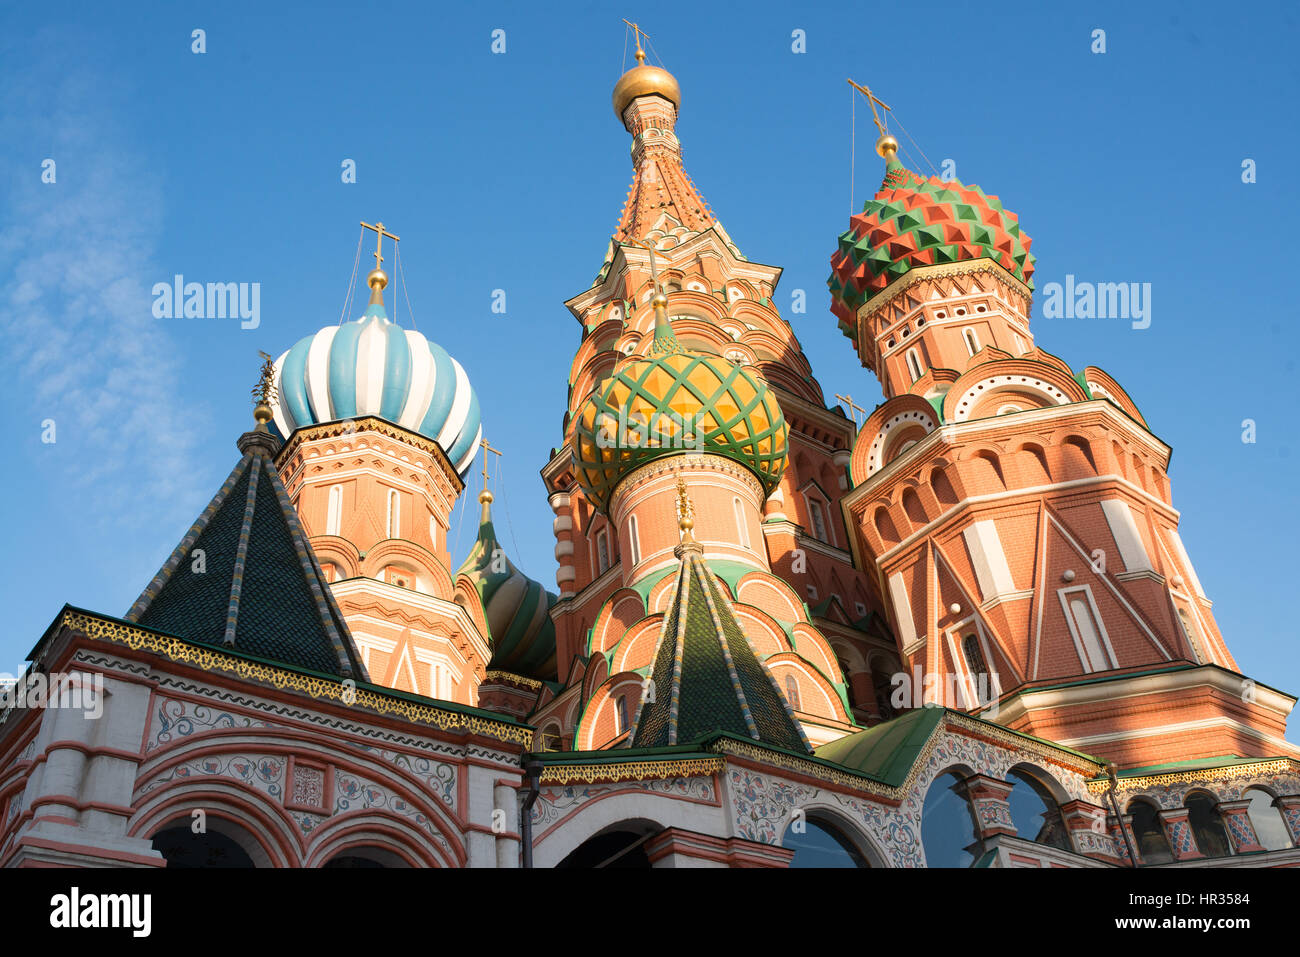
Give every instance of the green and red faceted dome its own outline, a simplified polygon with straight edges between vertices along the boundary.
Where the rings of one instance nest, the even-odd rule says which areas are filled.
[[[1021,229],[1016,215],[1004,209],[997,197],[985,194],[979,186],[967,186],[955,180],[945,182],[937,177],[923,178],[902,166],[886,143],[887,171],[879,191],[865,204],[863,212],[852,217],[850,229],[840,235],[838,251],[831,257],[832,273],[827,282],[832,294],[832,309],[846,334],[853,335],[854,318],[861,305],[914,267],[990,258],[1032,289],[1034,258],[1029,251],[1031,240]]]

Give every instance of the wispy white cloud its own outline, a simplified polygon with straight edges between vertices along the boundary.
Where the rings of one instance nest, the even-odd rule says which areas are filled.
[[[9,150],[1,168],[6,196],[0,231],[0,320],[9,385],[36,421],[51,417],[57,424],[59,446],[75,442],[79,472],[66,478],[89,512],[111,521],[128,521],[123,504],[153,502],[152,518],[166,517],[172,501],[192,501],[196,494],[192,411],[176,401],[183,393],[178,350],[165,326],[152,317],[149,289],[155,272],[155,238],[163,224],[162,190],[113,120],[119,109],[104,77],[52,67],[30,71],[0,94],[0,134],[6,143],[24,143],[29,149]],[[55,160],[57,183],[42,183],[40,162],[47,156]]]

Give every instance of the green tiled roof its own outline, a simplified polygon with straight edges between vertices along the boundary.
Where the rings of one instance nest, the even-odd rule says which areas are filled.
[[[816,756],[897,787],[902,784],[926,743],[942,721],[945,709],[938,707],[927,707],[909,711],[894,719],[825,744],[815,751]]]
[[[263,428],[241,438],[242,457],[213,499],[127,614],[126,620],[198,643],[232,650],[330,675],[365,680],[367,676],[349,632],[271,459],[278,444]]]
[[[1163,774],[1220,769],[1286,759],[1285,756],[1261,757],[1244,757],[1237,755],[1220,756],[1167,762],[1118,770],[1117,778],[1151,777]]]
[[[726,591],[702,558],[699,546],[691,541],[679,547],[680,565],[674,594],[666,615],[651,671],[653,699],[644,695],[634,722],[633,748],[662,747],[700,741],[722,731],[807,755],[812,749],[773,679],[759,659],[736,618]]]

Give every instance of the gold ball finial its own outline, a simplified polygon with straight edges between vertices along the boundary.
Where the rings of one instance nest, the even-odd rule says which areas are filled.
[[[899,149],[899,144],[896,138],[890,134],[884,133],[877,140],[875,146],[877,153],[883,158],[887,160],[892,159],[897,153]]]
[[[382,269],[376,268],[369,273],[367,277],[367,284],[372,289],[377,288],[382,291],[386,286],[388,282],[388,276]]]
[[[478,495],[478,501],[482,504],[491,504],[494,500],[493,494],[489,491],[485,489]]]
[[[684,515],[679,518],[679,528],[683,531],[689,531],[693,529],[695,523],[694,523],[693,519]]]
[[[255,421],[260,425],[264,425],[272,419],[273,413],[269,405],[265,402],[260,402],[255,406],[254,413]]]
[[[668,303],[668,297],[661,291],[656,291],[650,301],[651,308],[667,307]]]

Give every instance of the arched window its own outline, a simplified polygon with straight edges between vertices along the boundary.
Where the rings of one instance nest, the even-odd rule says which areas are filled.
[[[738,535],[738,540],[740,545],[745,548],[750,548],[750,542],[748,528],[744,513],[743,504],[739,496],[733,499],[733,509],[737,523]]]
[[[974,699],[968,702],[968,707],[980,707],[991,702],[995,696],[995,685],[993,677],[988,667],[979,636],[973,632],[963,636],[961,644],[964,661],[967,672],[967,697]]]
[[[1071,844],[1057,803],[1046,786],[1025,770],[1013,769],[1007,777],[1014,787],[1008,796],[1011,817],[1016,827],[1018,837],[1063,850],[1071,850]]]
[[[979,843],[972,806],[961,792],[961,779],[953,772],[937,777],[928,790],[923,807],[921,823],[922,841],[928,867],[968,867],[974,862]]]
[[[397,490],[389,489],[387,497],[387,538],[400,538],[400,494]]]
[[[823,821],[809,818],[798,818],[788,827],[782,840],[782,847],[796,851],[787,866],[791,868],[866,868],[870,866],[865,857],[839,829]]]
[[[618,694],[615,699],[615,730],[616,734],[622,734],[628,730],[630,725],[630,713],[628,697],[626,694]]]
[[[973,357],[981,349],[976,331],[973,327],[968,327],[963,329],[962,333],[969,355]]]
[[[811,529],[815,538],[824,542],[828,541],[825,515],[820,500],[810,495],[805,496],[809,512]]]
[[[336,485],[329,488],[328,498],[327,516],[325,534],[330,535],[340,536],[343,489],[341,485]]]
[[[633,566],[641,561],[640,549],[638,520],[636,515],[632,515],[629,520],[628,532],[630,555]]]
[[[1129,813],[1131,817],[1131,827],[1141,861],[1145,865],[1168,863],[1173,860],[1173,855],[1155,806],[1146,800],[1136,800],[1129,804]]]
[[[962,644],[964,656],[971,675],[975,677],[988,674],[988,669],[978,637],[974,632],[964,636]]]
[[[785,677],[785,685],[786,695],[790,708],[794,711],[802,711],[798,680],[795,675],[790,674]]]
[[[837,657],[837,664],[843,676],[848,703],[851,710],[855,710],[858,706],[850,674],[850,668],[848,663],[842,658]]]
[[[923,374],[923,368],[917,350],[914,348],[907,350],[906,357],[907,366],[913,382],[919,380]]]
[[[542,737],[542,751],[558,751],[563,749],[563,739],[559,725],[552,725],[543,730]]]
[[[1243,796],[1251,801],[1248,813],[1259,844],[1268,850],[1278,850],[1290,848],[1294,846],[1285,823],[1275,804],[1275,798],[1263,788],[1248,788]]]
[[[890,675],[880,668],[873,666],[872,673],[872,683],[878,712],[883,720],[889,720],[896,716],[892,701],[894,687]]]
[[[603,574],[610,566],[610,558],[607,529],[603,529],[596,535],[597,571],[598,574]]]
[[[1197,848],[1208,857],[1226,857],[1232,854],[1231,846],[1215,798],[1206,792],[1194,792],[1186,798],[1184,804],[1189,809],[1189,821]]]

